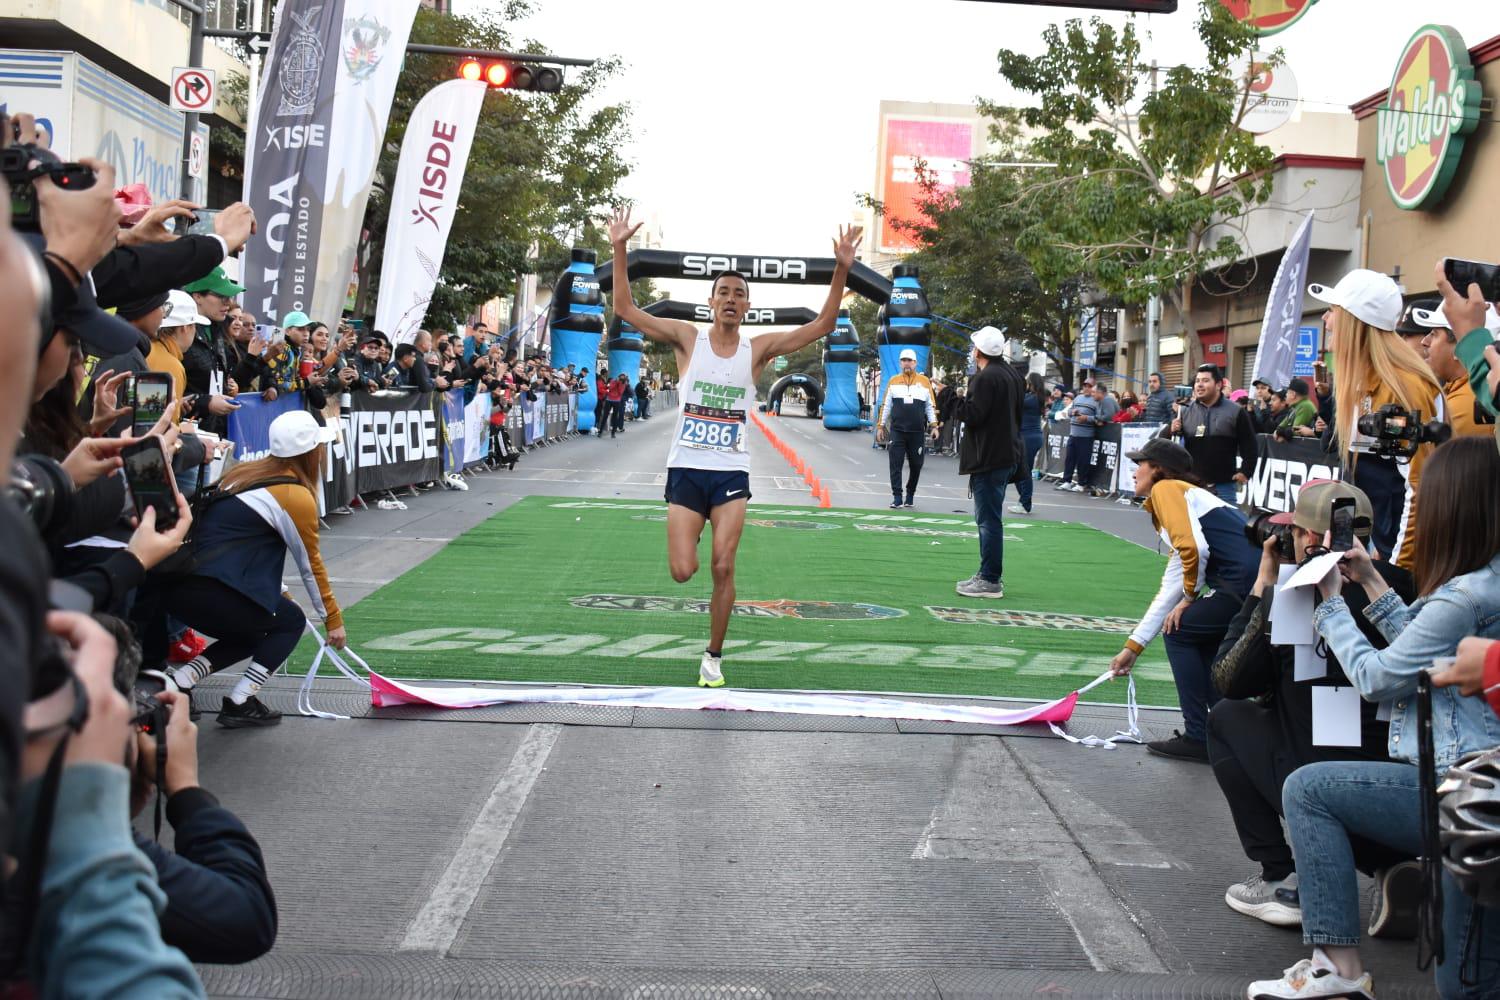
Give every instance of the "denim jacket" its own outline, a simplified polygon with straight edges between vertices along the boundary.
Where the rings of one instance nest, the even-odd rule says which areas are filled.
[[[1419,671],[1431,667],[1434,658],[1454,656],[1459,641],[1468,636],[1500,638],[1500,555],[1485,567],[1453,579],[1408,607],[1391,589],[1369,604],[1364,615],[1391,644],[1384,650],[1376,650],[1359,629],[1341,596],[1324,601],[1315,611],[1312,622],[1365,700],[1391,703],[1389,753],[1392,758],[1417,764],[1416,679]],[[1465,753],[1500,745],[1500,720],[1482,698],[1461,696],[1456,686],[1432,690],[1435,763],[1440,773]]]

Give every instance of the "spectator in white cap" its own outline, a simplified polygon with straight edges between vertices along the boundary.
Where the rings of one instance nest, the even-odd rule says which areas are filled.
[[[1478,406],[1466,366],[1457,356],[1457,337],[1445,312],[1440,308],[1413,308],[1410,316],[1425,333],[1421,348],[1429,366],[1442,386],[1449,423],[1456,436],[1488,436],[1494,432],[1493,419]],[[1487,307],[1484,323],[1489,330],[1500,333],[1500,317],[1492,305]],[[1477,421],[1482,416],[1487,421],[1482,424]]]
[[[904,348],[899,355],[900,370],[887,384],[876,432],[878,441],[888,441],[889,472],[893,499],[890,508],[913,507],[928,440],[936,437],[938,429],[934,390],[927,376],[917,370],[918,356],[913,348]],[[902,493],[902,471],[904,461],[911,467]]]
[[[270,726],[280,722],[281,713],[266,706],[255,695],[297,646],[306,621],[303,610],[282,592],[282,569],[290,552],[313,607],[321,615],[329,643],[339,649],[347,642],[341,614],[319,552],[317,502],[323,446],[335,438],[334,429],[320,425],[308,411],[293,411],[278,416],[269,427],[271,456],[237,465],[221,480],[222,497],[198,514],[193,541],[194,571],[172,587],[166,600],[175,618],[217,639],[199,656],[171,673],[179,687],[189,691],[207,675],[248,658],[252,661],[219,710],[218,723],[231,728]]]
[[[1358,432],[1358,418],[1394,403],[1414,414],[1409,420],[1446,419],[1442,387],[1414,348],[1395,332],[1403,311],[1402,295],[1392,279],[1373,270],[1357,269],[1348,273],[1332,289],[1320,284],[1309,285],[1308,293],[1332,307],[1323,315],[1328,345],[1334,354],[1335,428],[1349,481],[1368,495],[1374,511],[1371,545],[1388,560],[1409,571],[1413,568],[1417,491],[1423,467],[1434,446],[1424,443],[1408,463],[1371,454],[1374,439]]]
[[[965,597],[997,599],[1003,597],[1003,528],[1002,517],[1005,490],[1024,453],[1021,434],[1023,379],[1003,358],[1007,343],[1003,332],[989,325],[971,335],[976,372],[969,382],[968,391],[956,408],[956,417],[966,428],[959,449],[959,474],[969,476],[979,534],[980,566],[972,578],[958,583],[955,591]]]

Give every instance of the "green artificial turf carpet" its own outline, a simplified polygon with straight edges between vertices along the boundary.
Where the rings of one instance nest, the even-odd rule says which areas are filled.
[[[751,505],[737,561],[737,606],[724,650],[726,679],[736,687],[985,695],[1045,699],[1060,697],[1102,672],[1157,590],[1165,558],[1087,526],[1015,519],[1006,520],[1004,600],[961,599],[953,588],[978,568],[977,534],[971,519],[910,513]],[[710,529],[703,534],[698,575],[682,586],[670,579],[665,558],[665,506],[643,501],[530,497],[491,518],[345,611],[349,636],[374,669],[394,677],[665,685],[693,684],[708,630]],[[1139,699],[1145,704],[1176,705],[1175,689],[1159,642],[1152,645],[1136,669]],[[1089,693],[1093,700],[1124,700],[1124,683],[1109,683]],[[304,668],[310,656],[304,647],[296,661]]]

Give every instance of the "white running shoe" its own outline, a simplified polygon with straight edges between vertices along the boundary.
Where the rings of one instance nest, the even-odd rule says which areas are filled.
[[[722,657],[716,657],[705,651],[700,662],[700,673],[698,683],[700,687],[716,688],[724,686],[725,682],[722,672]]]
[[[1338,975],[1336,969],[1320,948],[1315,948],[1312,958],[1302,960],[1286,970],[1280,980],[1257,981],[1250,984],[1246,994],[1248,1000],[1327,1000],[1331,998],[1345,998],[1349,1000],[1374,1000],[1373,980],[1368,972],[1356,979],[1347,979]]]
[[[449,489],[461,491],[469,491],[469,486],[462,476],[456,472],[449,472],[443,479],[444,486]]]

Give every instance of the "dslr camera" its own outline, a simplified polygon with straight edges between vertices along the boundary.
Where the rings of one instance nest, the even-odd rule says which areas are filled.
[[[1244,530],[1247,540],[1259,550],[1263,547],[1267,540],[1273,537],[1277,539],[1277,554],[1285,562],[1298,563],[1292,529],[1290,525],[1273,523],[1271,519],[1276,515],[1270,512],[1262,512],[1253,516],[1247,523]]]
[[[73,491],[71,479],[59,463],[44,455],[30,454],[16,457],[12,462],[10,481],[3,491],[4,495],[28,517],[41,537],[49,541],[71,515]]]
[[[1369,451],[1378,457],[1408,460],[1413,457],[1420,446],[1429,443],[1441,446],[1452,436],[1452,428],[1438,419],[1422,423],[1420,411],[1410,411],[1395,402],[1382,406],[1373,413],[1360,415],[1356,424],[1359,433],[1374,440]]]
[[[40,232],[39,210],[33,181],[46,175],[59,189],[82,190],[92,187],[95,182],[95,174],[91,168],[77,163],[66,163],[49,150],[30,144],[19,144],[0,149],[0,170],[11,190],[12,225],[17,231]]]

